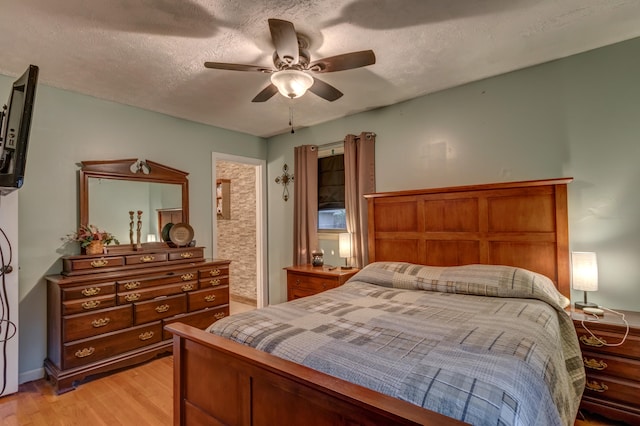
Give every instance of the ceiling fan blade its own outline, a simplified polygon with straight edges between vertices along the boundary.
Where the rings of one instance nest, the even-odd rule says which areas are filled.
[[[308,69],[317,72],[322,73],[339,71],[357,68],[375,64],[376,60],[374,52],[371,50],[364,50],[366,51],[361,51],[344,54],[326,58],[315,61],[309,64]]]
[[[206,68],[226,70],[239,71],[253,71],[265,73],[271,73],[275,71],[273,69],[255,65],[232,64],[228,63],[210,62],[205,62],[204,64]]]
[[[268,19],[269,26],[271,35],[278,57],[289,65],[293,65],[299,63],[299,49],[297,36],[294,25],[291,22],[277,19]]]
[[[336,100],[343,96],[343,93],[334,87],[327,83],[314,77],[314,82],[312,86],[308,90],[317,95],[331,102]]]
[[[277,93],[278,93],[278,90],[276,86],[272,84],[270,84],[257,95],[252,99],[252,102],[264,102],[268,100],[272,97]]]

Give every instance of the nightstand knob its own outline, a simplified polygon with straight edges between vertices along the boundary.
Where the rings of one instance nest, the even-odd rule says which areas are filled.
[[[606,384],[597,382],[598,381],[587,381],[585,385],[585,389],[597,392],[604,392],[608,390],[608,386]]]
[[[603,370],[607,368],[609,366],[603,360],[589,359],[588,360],[585,356],[583,359],[584,366],[587,368],[597,370]]]
[[[298,279],[296,279],[296,283],[294,284],[299,285],[300,285],[300,280]]]
[[[600,347],[604,346],[608,342],[602,338],[594,336],[590,336],[582,335],[579,338],[580,342],[581,342],[585,345],[595,347]]]

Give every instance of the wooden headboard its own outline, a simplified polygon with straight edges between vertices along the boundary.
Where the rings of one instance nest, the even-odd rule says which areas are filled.
[[[570,284],[568,238],[567,187],[572,178],[503,183],[369,194],[365,196],[368,203],[368,239],[369,261],[404,261],[419,264],[439,266],[451,266],[477,263],[507,265],[525,268],[545,275],[554,281],[563,295],[570,298]]]

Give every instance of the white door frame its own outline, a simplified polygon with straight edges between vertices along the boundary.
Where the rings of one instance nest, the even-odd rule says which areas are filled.
[[[216,258],[218,250],[217,243],[217,227],[216,204],[215,192],[216,184],[216,165],[218,161],[226,161],[256,166],[256,249],[257,307],[260,308],[268,305],[267,256],[267,239],[266,235],[267,225],[267,215],[265,195],[266,193],[266,160],[262,160],[249,157],[245,157],[216,152],[212,152],[212,243],[212,249],[213,257]]]

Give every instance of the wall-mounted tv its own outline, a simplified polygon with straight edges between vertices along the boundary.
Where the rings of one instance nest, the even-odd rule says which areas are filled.
[[[5,195],[23,186],[26,165],[27,149],[32,118],[39,68],[34,65],[30,65],[23,75],[13,83],[7,104],[3,108],[0,112],[0,195]]]

